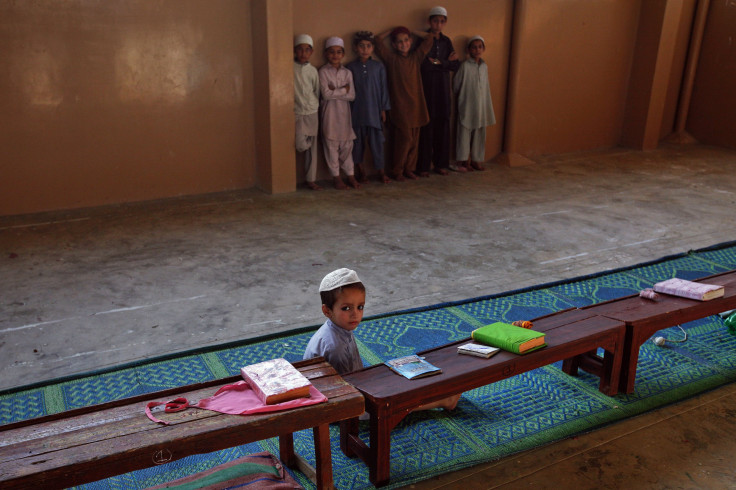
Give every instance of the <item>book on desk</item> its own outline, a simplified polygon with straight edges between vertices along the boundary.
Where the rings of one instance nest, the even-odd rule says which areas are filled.
[[[289,362],[282,358],[278,358],[242,367],[241,372],[242,377],[257,394],[263,403],[270,405],[284,402],[299,398],[309,397],[311,382]]]
[[[725,290],[724,286],[720,285],[715,285],[690,281],[678,278],[671,278],[654,284],[653,289],[655,292],[673,295],[701,301],[707,301],[724,296]]]
[[[489,358],[500,351],[500,348],[472,342],[458,346],[458,354],[472,355],[478,357]]]
[[[496,322],[476,329],[470,334],[474,341],[487,345],[500,348],[507,351],[518,354],[524,354],[541,348],[546,346],[544,333],[501,322]]]
[[[433,375],[440,374],[442,370],[428,362],[423,358],[415,354],[389,360],[384,363],[386,365],[395,372],[403,376],[408,379],[415,379]]]

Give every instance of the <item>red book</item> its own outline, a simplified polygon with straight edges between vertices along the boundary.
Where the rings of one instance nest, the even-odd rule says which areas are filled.
[[[265,404],[275,404],[298,398],[309,397],[310,381],[291,364],[283,358],[278,358],[240,368],[243,378]]]

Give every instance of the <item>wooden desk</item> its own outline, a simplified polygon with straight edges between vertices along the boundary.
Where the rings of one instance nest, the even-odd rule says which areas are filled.
[[[624,323],[577,310],[568,311],[534,320],[534,329],[546,333],[547,347],[525,355],[517,355],[503,351],[488,359],[457,354],[457,346],[470,339],[459,341],[419,353],[428,361],[443,370],[441,374],[419,379],[409,380],[395,373],[383,364],[373,366],[345,375],[344,379],[360,390],[365,396],[366,410],[370,415],[370,447],[358,437],[358,420],[341,422],[341,449],[348,456],[358,456],[368,465],[370,481],[377,486],[388,484],[390,476],[390,437],[392,429],[409,413],[420,406],[562,360],[576,357],[602,347],[607,352],[601,363],[602,371],[600,389],[609,394],[616,394],[624,340]]]
[[[659,298],[655,300],[644,299],[636,295],[628,296],[588,306],[582,309],[598,315],[626,322],[626,341],[619,390],[626,393],[632,393],[634,389],[640,346],[656,332],[663,329],[716,314],[736,308],[736,271],[729,271],[700,279],[696,282],[724,285],[725,289],[724,297],[706,301],[693,300],[659,293]]]
[[[316,458],[316,481],[318,489],[333,487],[329,423],[356,416],[364,411],[363,396],[354,388],[345,382],[324,359],[318,358],[293,364],[329,399],[325,403],[279,412],[247,416],[231,415],[196,408],[174,413],[157,412],[157,417],[171,423],[167,427],[150,421],[143,411],[148,401],[167,401],[180,396],[195,400],[213,395],[218,387],[243,379],[234,377],[152,393],[21,422],[0,426],[0,485],[3,489],[18,488],[63,488],[95,481],[127,472],[173,461],[189,455],[214,451],[272,437],[279,436],[280,456],[284,464],[309,471],[310,467],[293,452],[293,432],[313,427]]]

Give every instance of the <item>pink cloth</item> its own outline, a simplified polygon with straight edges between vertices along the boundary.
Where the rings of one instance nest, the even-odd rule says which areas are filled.
[[[178,411],[190,407],[200,408],[228,414],[245,415],[279,411],[326,402],[327,398],[313,386],[310,386],[310,394],[308,398],[300,398],[276,404],[268,405],[263,403],[257,395],[245,381],[240,381],[234,384],[223,386],[211,397],[203,399],[193,404],[186,403],[183,407],[178,404],[176,408],[166,407],[166,412]],[[168,425],[169,423],[156,418],[151,414],[151,408],[161,405],[171,404],[173,402],[148,402],[145,410],[146,414],[152,421]]]

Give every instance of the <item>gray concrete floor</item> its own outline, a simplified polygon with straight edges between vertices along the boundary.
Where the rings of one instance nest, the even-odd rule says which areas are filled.
[[[736,150],[691,145],[666,146],[650,153],[621,149],[539,158],[536,165],[512,168],[490,164],[486,172],[433,177],[415,182],[368,185],[357,191],[306,191],[274,196],[253,191],[26,216],[0,217],[0,390],[184,350],[322,323],[317,287],[324,274],[342,266],[356,269],[368,288],[367,315],[474,297],[609,270],[736,239],[733,216],[736,205]]]

